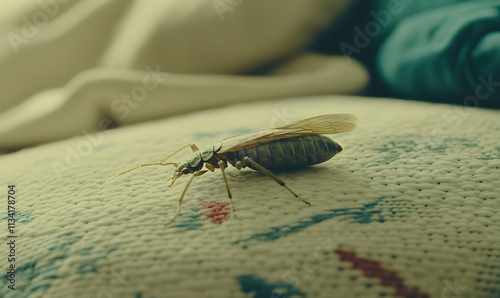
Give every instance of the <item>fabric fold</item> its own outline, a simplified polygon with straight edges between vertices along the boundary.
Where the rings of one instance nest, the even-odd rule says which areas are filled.
[[[428,10],[413,15],[402,21],[382,44],[376,58],[376,69],[385,84],[398,94],[406,97],[418,99],[427,99],[450,100],[464,99],[464,104],[471,106],[500,106],[499,99],[500,76],[499,59],[500,39],[498,33],[500,29],[500,3],[496,1],[482,1],[461,3]],[[474,96],[477,100],[471,100],[469,96]]]

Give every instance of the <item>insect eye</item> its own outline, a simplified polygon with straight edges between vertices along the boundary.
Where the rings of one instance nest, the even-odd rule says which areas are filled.
[[[184,168],[182,171],[183,174],[189,174],[190,172],[188,168]]]

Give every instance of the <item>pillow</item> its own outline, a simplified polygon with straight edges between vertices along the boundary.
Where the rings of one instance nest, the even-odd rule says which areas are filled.
[[[2,218],[4,241],[2,263],[4,271],[0,293],[2,297],[458,297],[498,297],[500,293],[499,224],[500,149],[498,142],[500,112],[440,104],[349,96],[322,96],[243,104],[188,114],[103,132],[87,132],[81,136],[24,150],[0,157],[2,168],[0,174],[5,196],[12,195],[15,225],[7,235],[9,215]],[[233,196],[237,217],[233,216],[220,170],[196,178],[187,192],[177,222],[168,226],[188,179],[183,176],[171,187],[163,180],[172,176],[173,166],[144,167],[106,183],[115,174],[142,163],[155,162],[184,145],[194,143],[201,148],[230,136],[327,113],[353,113],[361,123],[356,131],[333,136],[345,149],[327,162],[299,170],[276,173],[289,187],[313,206],[307,206],[264,174],[247,169],[239,171],[231,167],[226,172]],[[180,161],[191,155],[188,149],[171,160]],[[15,260],[6,256],[15,253]]]

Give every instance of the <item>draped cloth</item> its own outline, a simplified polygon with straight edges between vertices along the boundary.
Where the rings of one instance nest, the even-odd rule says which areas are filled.
[[[500,107],[500,1],[438,1],[428,2],[414,1],[403,5],[401,14],[394,17],[395,21],[390,30],[395,29],[383,40],[376,58],[375,71],[386,85],[398,96],[419,99],[426,99],[455,102],[461,105],[477,107]]]
[[[369,78],[363,66],[353,60],[340,57],[314,54],[308,51],[308,46],[327,26],[333,26],[351,4],[350,0],[336,1],[322,0],[306,1],[238,1],[234,0],[194,1],[124,1],[120,0],[86,1],[47,0],[38,2],[2,2],[0,13],[0,32],[6,42],[0,44],[0,88],[2,95],[0,121],[0,149],[13,149],[66,138],[94,129],[102,129],[112,124],[125,125],[233,103],[296,96],[327,94],[353,94],[362,90]]]

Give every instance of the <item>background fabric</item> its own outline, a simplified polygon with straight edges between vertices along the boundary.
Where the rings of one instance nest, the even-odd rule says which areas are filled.
[[[313,44],[314,49],[323,53],[344,55],[361,61],[369,69],[371,78],[370,84],[363,94],[370,96],[396,97],[437,102],[455,103],[461,105],[500,108],[500,96],[498,92],[500,77],[498,70],[499,56],[498,27],[498,0],[483,0],[479,1],[459,0],[416,1],[408,0],[378,0],[363,3],[359,2],[348,11],[340,23],[327,30]]]
[[[0,7],[0,34],[6,38],[0,45],[0,87],[2,94],[0,105],[0,150],[12,150],[78,135],[84,130],[100,129],[99,119],[105,116],[115,125],[125,125],[232,103],[304,95],[335,94],[356,94],[366,86],[368,78],[365,68],[353,60],[326,55],[319,55],[307,52],[308,45],[328,26],[334,26],[353,0],[271,1],[216,0],[172,1],[125,1],[119,0],[87,1],[46,0],[35,2],[3,2]]]
[[[500,74],[498,66],[500,62],[500,1],[469,1],[464,3],[459,2],[437,8],[424,10],[401,21],[387,39],[383,41],[376,60],[376,71],[381,77],[383,82],[399,95],[414,98],[424,98],[443,101],[465,102],[468,106],[489,106],[500,107],[500,94],[497,90],[500,86]],[[416,9],[411,7],[403,7],[402,11]]]
[[[305,48],[308,44],[323,27],[334,22],[337,16],[341,15],[350,2],[346,0],[340,1],[316,0],[305,3],[299,1],[292,3],[285,1],[213,1],[195,0],[188,3],[184,1],[122,1],[116,0],[94,1],[81,1],[54,0],[35,2],[2,2],[0,15],[2,36],[0,63],[0,79],[5,98],[1,103],[0,110],[4,110],[15,105],[36,93],[48,89],[62,87],[80,73],[95,68],[129,69],[143,71],[145,67],[159,65],[164,72],[200,74],[236,74],[248,72],[279,59],[292,55]],[[260,10],[264,2],[267,10]],[[278,10],[280,18],[275,17]]]
[[[498,297],[500,293],[500,238],[499,219],[500,159],[498,111],[408,101],[344,96],[323,96],[236,105],[103,132],[97,132],[1,156],[0,182],[6,194],[8,184],[15,184],[17,195],[16,211],[18,240],[17,281],[15,293],[7,289],[5,272],[0,280],[0,295],[6,297],[329,297]],[[196,178],[188,191],[176,225],[165,226],[175,213],[177,202],[187,180],[184,176],[170,189],[163,180],[172,175],[173,167],[149,167],[132,172],[106,184],[108,177],[141,163],[157,161],[185,144],[194,143],[202,147],[229,136],[322,114],[343,112],[357,115],[360,121],[358,129],[350,133],[334,136],[346,149],[329,161],[303,170],[278,173],[288,186],[313,205],[309,208],[265,175],[246,169],[240,172],[231,167],[227,172],[238,218],[232,217],[223,180],[219,171]],[[179,161],[190,155],[188,150],[173,160]],[[1,257],[0,268],[7,268],[7,258]],[[6,230],[2,228],[1,235],[5,240]],[[6,227],[6,216],[0,220]]]

